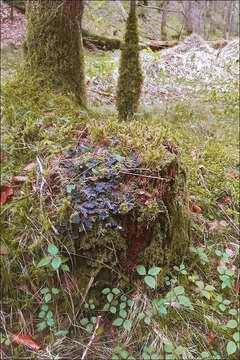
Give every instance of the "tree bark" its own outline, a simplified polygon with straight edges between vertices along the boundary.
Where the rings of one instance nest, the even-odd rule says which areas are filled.
[[[226,17],[226,21],[224,27],[224,38],[227,40],[229,40],[229,37],[231,30],[232,23],[234,4],[232,0],[230,0],[228,4],[227,12]]]
[[[84,9],[84,2],[81,0],[54,0],[40,0],[36,1],[27,1],[27,18],[26,39],[24,45],[24,53],[25,65],[30,72],[36,74],[42,74],[53,86],[74,93],[78,102],[82,106],[86,106],[86,95],[84,71],[84,58],[82,41],[81,26]]]
[[[166,39],[167,41],[167,11],[169,3],[169,0],[164,0],[162,6],[162,13],[161,30],[161,40],[165,41]]]

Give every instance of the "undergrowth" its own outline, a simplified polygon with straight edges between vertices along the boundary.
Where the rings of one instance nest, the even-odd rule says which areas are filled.
[[[26,358],[51,359],[66,353],[77,360],[87,348],[87,356],[104,359],[237,359],[239,354],[238,306],[239,274],[236,267],[239,260],[238,229],[238,178],[239,163],[238,152],[237,91],[230,87],[227,94],[213,89],[211,96],[198,102],[186,100],[178,103],[167,102],[163,108],[156,107],[140,109],[135,121],[128,125],[117,122],[116,113],[109,110],[91,109],[83,112],[74,102],[71,96],[53,92],[39,80],[33,78],[25,80],[20,73],[2,86],[2,152],[1,161],[2,185],[12,187],[14,194],[1,208],[1,296],[1,349],[10,359]],[[161,140],[165,138],[179,149],[187,174],[187,185],[191,201],[193,238],[189,254],[165,276],[165,284],[160,288],[156,286],[159,266],[146,270],[143,265],[138,267],[136,289],[125,293],[118,284],[113,288],[105,288],[99,296],[105,299],[103,307],[87,295],[92,285],[91,280],[85,289],[78,282],[78,270],[72,270],[74,249],[71,244],[67,246],[59,241],[56,225],[59,216],[58,205],[63,196],[60,179],[53,176],[52,169],[58,168],[57,159],[77,145],[79,133],[87,127],[94,141],[106,141],[117,135],[122,141],[121,154],[125,155],[132,146],[141,153],[147,166],[151,166],[156,159],[161,161],[162,151]],[[41,350],[37,352],[20,345],[14,346],[11,340],[14,333],[30,334],[37,343],[41,344]],[[30,171],[25,171],[24,167],[33,161],[35,165]],[[14,176],[25,176],[24,180],[14,182]]]

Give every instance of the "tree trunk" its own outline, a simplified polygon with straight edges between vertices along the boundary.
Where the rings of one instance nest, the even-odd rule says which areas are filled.
[[[84,4],[82,0],[68,0],[64,1],[60,0],[40,0],[36,1],[27,1],[27,18],[26,39],[24,45],[24,55],[26,68],[32,73],[43,75],[53,86],[74,93],[78,102],[82,106],[86,106],[86,95],[84,71],[84,59],[81,30],[81,25],[84,8]]]
[[[234,5],[233,1],[231,0],[228,5],[226,17],[226,20],[224,28],[224,38],[227,40],[229,40],[229,36],[231,31],[232,22]]]
[[[131,120],[134,116],[137,110],[141,94],[141,89],[143,80],[142,76],[140,60],[139,55],[139,48],[138,25],[136,13],[136,0],[130,0],[130,8],[129,15],[127,21],[126,31],[124,40],[124,44],[122,47],[119,71],[119,75],[117,89],[117,99],[116,106],[117,104],[118,115],[120,120]]]
[[[169,2],[169,0],[164,0],[162,6],[162,13],[161,30],[161,39],[162,41],[166,41],[167,39],[167,13]]]

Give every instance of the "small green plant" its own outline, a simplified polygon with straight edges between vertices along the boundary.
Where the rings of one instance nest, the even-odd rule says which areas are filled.
[[[234,275],[234,271],[231,269],[224,268],[220,266],[216,268],[219,274],[219,277],[222,282],[221,286],[222,288],[223,289],[227,287],[231,289],[232,289],[232,284],[231,279],[232,281],[232,276]]]
[[[215,290],[215,289],[216,288],[210,285],[206,285],[206,287],[203,282],[204,281],[197,281],[194,283],[198,286],[200,293],[200,295],[208,299],[209,301],[213,293],[211,292]]]
[[[44,257],[37,265],[38,268],[41,267],[45,266],[51,263],[52,268],[56,271],[60,268],[65,271],[70,271],[70,270],[68,266],[69,265],[63,264],[64,261],[61,256],[58,255],[59,250],[58,249],[55,245],[51,244],[48,246],[48,250],[49,256]]]
[[[129,355],[128,351],[124,345],[122,344],[120,344],[114,348],[113,351],[112,360],[126,359],[127,360],[134,360],[135,358]]]
[[[200,259],[201,264],[206,265],[204,264],[209,263],[209,260],[207,256],[204,251],[204,248],[202,247],[190,247],[190,251],[193,253],[198,255]]]
[[[9,339],[3,336],[2,332],[0,332],[0,344],[4,344],[8,346],[9,346],[11,342],[10,341]]]
[[[97,320],[97,317],[93,316],[90,319],[86,317],[82,318],[80,321],[80,323],[89,333],[93,331],[95,325]]]
[[[50,309],[49,311],[49,306],[46,304],[52,300],[52,295],[57,295],[59,292],[60,291],[56,288],[52,288],[51,290],[48,288],[42,288],[40,292],[44,297],[44,302],[46,303],[41,306],[41,310],[38,315],[39,318],[43,320],[39,323],[38,322],[37,328],[39,331],[43,331],[47,326],[52,327],[54,324],[53,313]]]
[[[150,288],[155,289],[156,287],[156,278],[153,276],[157,276],[161,270],[161,268],[157,267],[150,268],[148,271],[148,273],[143,265],[138,265],[136,269],[139,275],[144,276],[144,281]]]
[[[187,270],[186,272],[185,266],[186,265],[182,264],[178,267],[179,266],[174,266],[173,269],[177,271],[181,274],[183,275],[187,275]]]
[[[114,288],[111,290],[108,288],[106,288],[102,290],[102,294],[106,295],[107,299],[107,303],[104,306],[103,310],[108,311],[109,311],[113,314],[117,314],[118,311],[118,317],[113,321],[112,325],[115,326],[123,326],[124,330],[130,331],[132,326],[132,322],[128,319],[127,318],[128,316],[127,307],[130,307],[132,303],[132,300],[128,299],[125,295],[122,295],[118,300],[117,296],[120,295],[120,291],[118,288]]]

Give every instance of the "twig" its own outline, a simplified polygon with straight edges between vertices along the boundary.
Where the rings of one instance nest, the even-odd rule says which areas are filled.
[[[153,9],[157,10],[162,11],[162,8],[153,6],[146,6],[141,4],[137,4],[138,7],[142,7],[148,9]],[[175,10],[167,10],[167,12],[171,12],[180,14],[179,13],[179,11]]]
[[[236,288],[236,294],[233,304],[234,309],[236,306],[237,301],[239,294],[240,284],[240,280],[239,278]]]
[[[87,345],[85,350],[81,358],[81,360],[85,360],[84,359],[86,356],[89,349],[93,342],[96,335],[96,332],[99,326],[101,320],[101,316],[98,316],[96,321],[96,325],[93,333],[88,344]]]
[[[88,284],[83,295],[82,299],[78,308],[75,315],[75,318],[77,318],[81,309],[82,304],[86,301],[85,300],[90,288],[91,287],[94,280],[94,279],[93,275],[90,279]],[[68,326],[67,330],[70,330],[71,326],[72,328],[72,323]]]
[[[199,175],[199,176],[202,183],[204,187],[209,194],[211,194],[207,187],[203,176],[201,172]]]
[[[133,173],[122,171],[117,172],[120,173],[121,173],[134,176],[138,176],[143,177],[156,179],[165,181],[169,182],[170,180],[168,179],[155,176],[145,175]]]
[[[217,204],[220,209],[221,209],[225,216],[231,224],[238,234],[240,234],[240,229],[238,227],[233,221],[228,214],[227,214],[225,209],[223,205],[221,204]]]

